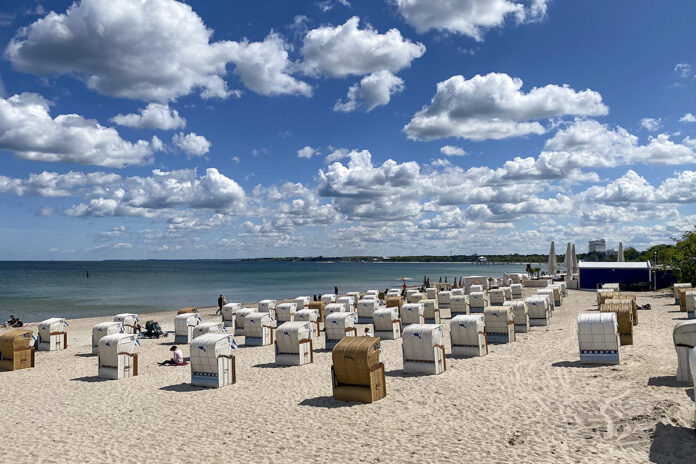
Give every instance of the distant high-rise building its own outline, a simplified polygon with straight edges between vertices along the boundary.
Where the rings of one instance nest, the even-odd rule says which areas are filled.
[[[605,253],[607,252],[605,239],[602,239],[598,240],[594,240],[589,242],[589,252],[591,253],[595,252],[600,253]]]

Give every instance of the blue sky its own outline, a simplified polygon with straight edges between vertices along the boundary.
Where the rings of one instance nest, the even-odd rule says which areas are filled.
[[[0,259],[209,258],[304,255],[545,252],[549,241],[574,242],[582,252],[591,238],[642,248],[670,240],[696,224],[696,98],[696,50],[692,24],[696,11],[694,2],[514,0],[370,0],[204,2],[85,0],[78,2],[4,2],[0,8],[0,216]]]

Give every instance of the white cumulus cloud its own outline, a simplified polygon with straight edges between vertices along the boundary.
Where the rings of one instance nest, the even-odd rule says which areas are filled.
[[[392,95],[403,91],[404,87],[404,83],[402,79],[394,75],[388,71],[379,71],[362,78],[359,84],[355,84],[350,87],[345,101],[338,101],[334,106],[334,111],[347,112],[351,112],[364,105],[365,111],[369,112],[379,106],[387,105],[390,101]]]
[[[441,146],[440,151],[441,153],[447,156],[465,156],[467,153],[463,148],[455,146],[450,145],[446,145],[442,147]]]
[[[305,146],[297,151],[297,156],[298,158],[309,159],[313,157],[314,155],[319,153],[319,150],[314,148],[310,146]]]
[[[172,143],[180,149],[190,157],[197,157],[204,156],[209,151],[211,144],[206,138],[193,132],[186,134],[182,132],[175,134],[172,138]]]
[[[119,114],[111,118],[110,121],[123,126],[139,129],[154,129],[167,130],[180,129],[184,128],[186,124],[186,120],[180,116],[177,110],[170,108],[167,104],[151,103],[144,108],[140,108],[138,113]]]

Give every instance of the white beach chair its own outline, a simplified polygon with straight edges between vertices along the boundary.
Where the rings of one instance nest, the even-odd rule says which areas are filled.
[[[66,349],[67,347],[67,334],[66,327],[69,326],[68,322],[63,318],[51,318],[38,323],[38,332],[37,349],[40,351],[50,351]]]
[[[267,299],[265,300],[261,300],[258,304],[258,312],[264,312],[269,314],[271,318],[275,320],[277,316],[276,314],[277,304],[277,300]]]
[[[374,336],[383,339],[396,339],[401,338],[401,331],[398,307],[392,307],[377,309],[373,314],[372,320],[374,327]]]
[[[442,310],[443,309],[448,309],[450,308],[450,304],[452,293],[451,291],[442,291],[437,294],[438,308]]]
[[[348,312],[355,312],[355,301],[352,296],[343,296],[338,298],[336,302],[337,304],[341,304],[345,306],[345,311]]]
[[[437,299],[425,299],[420,302],[424,308],[424,315],[426,324],[440,324],[441,321],[440,312]]]
[[[407,299],[406,299],[408,303],[417,303],[427,298],[427,294],[419,292],[415,292],[407,296]]]
[[[487,288],[482,285],[478,284],[474,284],[469,287],[469,295],[470,295],[475,292],[485,292],[486,289]]]
[[[217,388],[236,383],[236,377],[235,358],[232,351],[238,347],[233,335],[221,333],[207,333],[193,339],[190,346],[191,385],[210,388]]]
[[[593,312],[591,313],[580,313],[578,316],[578,336],[580,355],[580,362],[587,364],[620,364],[620,354],[619,349],[620,343],[616,313],[612,312]]]
[[[469,303],[470,313],[483,313],[486,307],[488,307],[488,303],[485,292],[481,292],[475,291],[469,293]]]
[[[357,318],[354,313],[342,311],[332,313],[326,316],[325,327],[325,349],[332,349],[342,338],[350,336],[357,336],[357,330],[354,325],[357,323]]]
[[[331,303],[335,303],[336,299],[335,295],[333,294],[323,294],[320,301],[323,301],[327,303],[327,305]]]
[[[298,366],[313,362],[312,330],[309,322],[299,321],[282,323],[276,330],[276,343],[275,363],[281,365],[287,365]]]
[[[525,299],[525,304],[526,304],[530,320],[530,326],[546,326],[550,324],[550,304],[548,295],[535,295],[537,296],[532,296]]]
[[[128,334],[134,334],[138,335],[136,329],[136,325],[139,320],[137,314],[129,313],[122,313],[114,316],[114,322],[122,323],[123,329],[123,333]]]
[[[451,317],[453,318],[459,315],[465,315],[469,314],[469,295],[459,294],[457,295],[452,295],[450,298],[450,307]]]
[[[676,376],[677,382],[684,383],[691,383],[691,368],[689,362],[691,350],[696,346],[696,320],[689,320],[687,321],[681,321],[676,324],[673,330],[673,340],[677,356],[677,371]]]
[[[522,284],[511,284],[510,287],[511,291],[512,299],[522,299],[523,297],[523,288]]]
[[[301,310],[306,308],[312,300],[312,298],[308,296],[302,296],[301,297],[297,297],[294,301],[298,310]]]
[[[523,301],[508,301],[503,305],[510,307],[513,314],[514,322],[514,329],[516,333],[526,333],[530,331],[530,321],[526,303]]]
[[[276,311],[278,325],[285,322],[289,322],[294,321],[295,316],[297,311],[297,303],[282,303],[277,306]]]
[[[458,315],[451,319],[450,326],[450,331],[452,351],[452,355],[458,357],[478,357],[488,354],[488,348],[485,330],[485,318],[484,314],[475,314],[471,315]]]
[[[446,363],[444,341],[445,336],[441,324],[412,324],[404,329],[403,336],[403,368],[405,372],[421,373],[426,374],[440,374],[446,370]]]
[[[104,336],[121,333],[122,324],[118,322],[103,322],[95,325],[92,330],[92,354],[98,354],[99,350],[99,342]]]
[[[363,299],[358,302],[357,308],[358,322],[362,324],[368,323],[368,324],[373,322],[373,315],[375,311],[379,308],[378,300],[367,300]]]
[[[451,294],[452,296],[459,295],[464,295],[466,294],[464,289],[462,288],[456,288],[451,290]]]
[[[489,301],[491,306],[501,306],[505,303],[506,299],[505,292],[501,287],[496,289],[491,289],[489,292]]]
[[[547,296],[549,300],[550,306],[550,310],[551,312],[555,311],[555,293],[553,287],[549,286],[547,287],[538,289],[537,291],[537,295],[542,296]]]
[[[218,322],[203,322],[194,327],[192,333],[191,338],[193,339],[207,333],[227,333],[227,329],[222,321]]]
[[[276,326],[275,321],[268,312],[253,312],[245,316],[244,325],[245,346],[265,346],[273,344],[274,340],[274,330]]]
[[[425,324],[425,311],[424,304],[421,302],[417,303],[408,303],[402,306],[401,310],[401,314],[402,330],[406,327],[411,324]]]
[[[333,313],[340,312],[348,312],[343,304],[335,303],[331,303],[326,305],[324,312],[325,317]]]
[[[244,336],[245,334],[244,328],[245,320],[246,316],[253,313],[257,312],[257,309],[253,308],[242,308],[237,310],[235,317],[235,325],[234,336]]]
[[[512,290],[510,286],[503,286],[499,288],[503,291],[505,295],[506,301],[509,301],[513,299],[512,294]]]
[[[484,311],[485,319],[485,329],[487,337],[487,342],[492,344],[499,343],[510,343],[515,341],[515,337],[514,318],[510,306],[491,306]]]
[[[437,299],[437,295],[438,291],[437,288],[433,287],[428,287],[430,288],[426,288],[426,298],[429,299]]]
[[[201,319],[199,313],[184,313],[186,314],[177,315],[174,320],[175,332],[175,344],[189,344],[192,339],[193,330],[197,325],[201,323]]]
[[[138,375],[138,357],[134,352],[138,337],[134,334],[126,334],[118,333],[116,334],[106,335],[99,340],[98,353],[98,377],[113,380],[117,380]]]
[[[221,313],[222,313],[222,321],[224,326],[232,333],[234,333],[236,328],[236,314],[242,307],[241,303],[228,303],[223,306]]]
[[[317,310],[311,309],[304,309],[296,312],[294,321],[301,322],[307,322],[310,324],[310,328],[312,332],[313,337],[320,337],[320,328],[318,322],[319,314]]]

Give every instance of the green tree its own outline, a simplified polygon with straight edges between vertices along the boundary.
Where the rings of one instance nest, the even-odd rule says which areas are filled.
[[[685,282],[696,283],[696,230],[684,233],[681,238],[677,242],[674,248],[674,263],[677,268],[678,274],[680,281]]]

